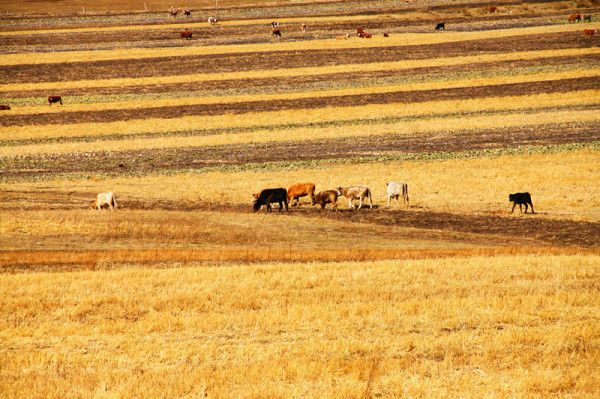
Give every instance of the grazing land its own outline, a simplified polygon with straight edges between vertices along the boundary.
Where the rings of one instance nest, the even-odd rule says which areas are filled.
[[[600,1],[423,0],[405,1],[189,1],[190,16],[168,12],[178,5],[160,0],[111,2],[8,1],[0,3],[0,104],[11,108],[0,111],[0,296],[0,397],[462,397],[599,396],[595,372],[600,354],[600,37],[582,31],[600,29]],[[288,212],[252,212],[253,193],[301,182],[314,182],[318,191],[359,184],[371,187],[374,209],[351,210],[345,197],[338,199],[339,210],[318,210],[306,196]],[[387,206],[387,181],[408,182],[410,203]],[[531,192],[536,214],[510,213],[509,193]],[[88,209],[98,193],[114,191],[118,204],[116,211]],[[568,23],[568,16],[592,14],[592,20]],[[282,37],[271,36],[271,21],[279,21]],[[358,26],[374,35],[370,40],[356,36]],[[190,41],[179,37],[184,28],[194,32]],[[48,102],[48,96],[61,96],[63,104]],[[433,30],[442,21],[446,30]]]

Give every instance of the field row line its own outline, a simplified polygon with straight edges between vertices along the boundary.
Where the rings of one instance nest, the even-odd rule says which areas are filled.
[[[108,50],[76,51],[68,51],[57,53],[29,53],[7,54],[0,56],[0,65],[21,65],[86,62],[169,57],[198,56],[251,53],[293,51],[324,50],[341,50],[348,49],[398,47],[458,42],[462,41],[537,35],[552,33],[572,32],[582,30],[581,26],[574,24],[560,24],[554,25],[481,31],[461,32],[405,33],[386,38],[381,36],[377,36],[367,40],[354,37],[349,40],[323,39],[293,42],[274,42],[254,44],[248,44],[155,48],[139,48]],[[590,23],[585,26],[592,29],[600,28],[600,23]]]
[[[549,72],[512,76],[502,76],[446,81],[448,80],[437,80],[421,83],[413,83],[396,85],[352,88],[335,89],[319,91],[267,94],[258,94],[227,96],[208,96],[125,101],[101,103],[81,104],[73,104],[66,107],[49,107],[48,105],[15,107],[11,114],[18,115],[30,115],[52,113],[58,113],[65,114],[77,112],[103,111],[170,107],[204,105],[230,104],[252,102],[267,102],[303,99],[312,99],[359,95],[392,93],[435,90],[459,88],[493,86],[497,85],[549,81],[600,76],[600,68],[589,68],[560,72]]]
[[[506,53],[465,56],[384,62],[362,63],[328,66],[296,68],[286,68],[271,70],[257,70],[233,72],[178,75],[131,78],[118,78],[56,82],[22,83],[6,84],[0,85],[0,92],[35,90],[62,90],[84,88],[116,87],[150,85],[163,85],[185,83],[272,78],[313,76],[346,73],[356,73],[410,70],[408,69],[478,64],[496,62],[520,61],[570,56],[574,57],[600,54],[600,47],[574,48],[550,50],[538,50]]]
[[[450,111],[460,113],[495,110],[499,112],[505,110],[532,109],[545,107],[593,105],[599,104],[600,89],[562,93],[540,94],[520,96],[484,97],[475,99],[432,101],[406,104],[398,103],[391,103],[384,107],[378,104],[337,107],[330,107],[296,110],[286,110],[205,116],[185,116],[178,118],[146,118],[123,121],[78,123],[58,126],[54,125],[6,126],[0,128],[0,142],[17,140],[78,137],[87,136],[98,138],[102,137],[197,131],[199,133],[212,129],[233,128],[244,128],[261,130],[268,126],[280,126],[282,130],[288,125],[296,123],[307,124],[329,122],[338,123],[357,120],[379,120],[385,118],[411,117],[444,114]]]
[[[392,135],[413,136],[444,131],[451,135],[457,132],[474,131],[482,129],[492,129],[500,126],[504,128],[568,123],[572,122],[583,123],[600,123],[600,116],[597,110],[563,110],[543,110],[535,112],[512,111],[485,115],[471,115],[467,118],[461,115],[450,116],[433,116],[402,121],[359,124],[348,126],[308,127],[285,129],[285,135],[279,130],[258,130],[244,133],[191,136],[174,136],[130,139],[124,140],[102,140],[91,142],[76,142],[33,144],[0,147],[0,158],[39,155],[95,152],[100,150],[110,152],[192,147],[283,142],[296,142],[357,137],[366,137]]]

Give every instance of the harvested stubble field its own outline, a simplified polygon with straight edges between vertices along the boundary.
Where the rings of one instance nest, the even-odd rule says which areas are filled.
[[[600,53],[598,36],[584,36],[583,29],[598,29],[599,1],[478,1],[474,0],[266,2],[232,1],[215,11],[213,1],[189,1],[193,16],[170,18],[166,10],[174,4],[151,0],[145,6],[121,1],[118,9],[101,0],[83,10],[58,2],[3,2],[0,6],[0,103],[12,106],[0,114],[0,296],[0,397],[464,397],[599,396],[595,373],[600,357]],[[374,209],[348,210],[346,198],[340,198],[338,213],[302,204],[287,213],[252,213],[252,194],[266,187],[286,187],[302,180],[315,182],[318,190],[364,183],[372,188]],[[408,181],[411,206],[386,205],[385,181]],[[509,213],[508,193],[530,190],[537,214]],[[98,191],[115,191],[119,207],[113,212],[86,209]],[[592,23],[566,23],[568,14],[595,14]],[[270,38],[270,21],[280,20],[284,37]],[[368,40],[354,36],[358,25],[375,34]],[[62,95],[64,106],[47,104],[48,95]],[[178,39],[180,29],[193,28],[193,40]],[[215,27],[204,22],[210,14],[221,18]],[[439,21],[446,22],[446,31],[432,31]]]

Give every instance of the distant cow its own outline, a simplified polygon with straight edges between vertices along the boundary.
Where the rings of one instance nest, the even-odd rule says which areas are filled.
[[[315,183],[299,183],[293,185],[288,188],[287,193],[287,198],[289,205],[294,206],[293,202],[295,199],[297,206],[299,203],[299,197],[310,196],[312,201],[314,197],[315,189]]]
[[[186,9],[183,11],[184,15],[189,16],[191,16],[191,10],[187,9]]]
[[[364,199],[368,197],[370,208],[372,210],[372,201],[371,192],[369,188],[365,186],[350,186],[348,187],[336,187],[340,195],[345,196],[348,200],[348,205],[350,209],[354,209],[353,200],[358,199],[359,203],[358,210],[362,207]]]
[[[403,204],[406,204],[408,206],[409,202],[408,187],[407,183],[403,182],[386,182],[387,190],[387,205],[389,208],[391,199],[395,198],[399,204],[400,203],[399,198],[401,197],[403,200]]]
[[[383,37],[389,37],[389,33],[385,32],[383,33]]]
[[[489,13],[495,13],[499,10],[496,9],[498,8],[494,6],[490,6],[489,9]]]
[[[583,15],[583,21],[588,22],[592,22],[592,14],[587,14]]]
[[[524,192],[520,193],[509,194],[509,202],[513,202],[513,206],[511,212],[513,212],[516,205],[518,204],[522,213],[522,205],[525,205],[525,213],[527,213],[528,205],[531,206],[532,213],[535,213],[532,202],[530,192]]]
[[[97,194],[96,200],[90,202],[90,208],[100,210],[106,205],[112,210],[117,207],[116,197],[113,192],[106,192]]]
[[[585,29],[584,32],[585,35],[594,36],[597,32],[597,30],[595,29]]]
[[[279,29],[273,29],[272,31],[272,35],[278,37],[282,37],[281,30]]]
[[[357,33],[358,37],[365,38],[371,38],[372,36],[372,34],[368,32],[364,31],[364,29],[362,28],[357,28]]]
[[[188,29],[187,29],[180,32],[180,36],[182,39],[186,39],[191,40],[193,35],[193,31]]]
[[[172,10],[169,12],[172,17],[176,17],[178,14],[178,10]]]
[[[317,205],[321,206],[321,210],[325,209],[326,204],[332,204],[332,209],[337,212],[337,208],[338,190],[326,190],[321,192],[320,192],[313,197],[312,201],[312,205]]]
[[[217,23],[218,22],[216,17],[210,16],[209,16],[207,20],[208,23],[212,25]]]
[[[284,205],[286,211],[288,211],[287,192],[286,188],[275,188],[273,189],[265,189],[260,192],[256,198],[254,202],[253,207],[255,212],[260,210],[263,205],[266,205],[268,213],[272,211],[271,203],[279,203],[279,211],[282,212]]]
[[[62,105],[63,105],[61,96],[55,96],[53,95],[48,97],[48,101],[49,105],[52,105],[52,103],[60,103],[62,107]]]
[[[582,19],[582,15],[580,14],[571,14],[568,18],[568,22],[571,23],[576,22],[580,22]]]
[[[0,105],[0,110],[9,110],[12,108],[8,105]]]
[[[272,30],[278,29],[280,26],[279,22],[275,21],[274,20],[271,24],[272,28]]]
[[[300,31],[303,33],[307,32],[306,31],[307,25],[303,23],[302,25],[301,23]]]
[[[445,30],[445,23],[441,22],[443,23],[438,23],[435,28],[435,30]]]

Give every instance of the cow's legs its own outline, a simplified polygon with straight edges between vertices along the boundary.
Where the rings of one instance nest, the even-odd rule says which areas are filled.
[[[359,204],[358,209],[362,209],[361,208],[363,204],[363,197],[359,197]]]
[[[390,201],[392,196],[389,194],[388,193],[387,203],[387,207],[390,207]]]
[[[519,202],[520,212],[523,213],[522,204],[520,203]]]
[[[270,202],[267,202],[267,212],[271,212],[272,210],[272,206],[271,208]]]
[[[515,201],[513,204],[512,210],[511,208],[511,213],[513,213],[515,208],[517,204]]]
[[[353,206],[352,199],[350,198],[348,198],[348,202],[349,206],[348,204],[349,209],[354,209],[354,204]]]
[[[526,214],[528,210],[528,203],[527,202],[523,205],[525,205],[525,212],[524,213]]]
[[[530,213],[535,213],[534,210],[532,202],[529,202],[530,206],[531,206],[531,210],[532,212]]]

